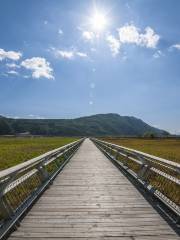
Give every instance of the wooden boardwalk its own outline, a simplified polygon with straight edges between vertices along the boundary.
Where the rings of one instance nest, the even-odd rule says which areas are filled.
[[[78,151],[55,180],[53,184],[43,195],[33,207],[23,220],[20,226],[9,238],[11,240],[27,240],[74,239],[88,239],[127,240],[171,240],[180,239],[170,227],[126,178],[96,147],[91,141],[86,139]]]

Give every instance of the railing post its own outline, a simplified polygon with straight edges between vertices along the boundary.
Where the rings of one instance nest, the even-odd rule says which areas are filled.
[[[57,157],[55,160],[55,163],[58,169],[60,166],[59,159]]]
[[[126,156],[125,159],[124,165],[127,166],[128,166],[129,154],[130,153],[125,153]]]
[[[13,209],[11,207],[7,201],[4,195],[1,195],[0,198],[0,212],[2,215],[3,219],[7,219],[11,217],[14,213]]]
[[[141,166],[141,167],[138,173],[138,178],[139,178],[144,181],[146,181],[148,176],[148,173],[150,169],[150,166],[146,164],[143,163]]]
[[[68,157],[67,153],[68,151],[68,149],[65,149],[65,150],[63,153],[65,161]]]
[[[9,178],[8,180],[3,183],[0,184],[0,214],[2,214],[3,219],[7,219],[11,217],[14,213],[13,209],[8,202],[5,196],[5,193],[4,192],[6,188],[13,180],[15,176],[14,174],[13,178]]]
[[[176,220],[176,224],[179,225],[180,223],[180,216],[178,216]]]
[[[115,159],[118,160],[119,155],[119,151],[117,149],[116,152]]]
[[[114,148],[110,147],[110,155],[113,156],[113,149]]]
[[[41,181],[44,182],[48,179],[49,175],[47,171],[44,167],[44,165],[39,165],[37,168],[38,172],[40,173]]]

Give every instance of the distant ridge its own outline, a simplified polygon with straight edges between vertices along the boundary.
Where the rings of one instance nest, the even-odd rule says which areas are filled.
[[[120,116],[119,114],[109,113],[107,114],[98,114],[90,116],[77,118],[73,119],[19,119],[7,118],[0,116],[0,135],[11,134],[15,134],[25,132],[29,132],[34,135],[45,135],[68,136],[141,136],[146,133],[149,132],[153,133],[158,136],[168,135],[168,132],[159,129],[151,126],[147,124],[140,119],[134,117],[124,116]]]

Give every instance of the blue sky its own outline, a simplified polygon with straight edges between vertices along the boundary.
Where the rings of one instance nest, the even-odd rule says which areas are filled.
[[[15,0],[0,0],[0,29],[1,33],[0,44],[0,115],[29,118],[70,118],[99,113],[106,113],[113,112],[122,115],[135,116],[154,126],[165,129],[174,133],[180,133],[180,33],[179,29],[180,21],[180,0],[160,0],[128,0],[96,1],[44,0],[40,1],[34,0],[29,1]]]

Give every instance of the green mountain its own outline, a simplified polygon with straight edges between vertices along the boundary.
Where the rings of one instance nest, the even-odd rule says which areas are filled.
[[[134,117],[122,116],[115,114],[109,113],[111,114],[100,114],[84,117],[73,119],[14,119],[10,118],[0,117],[0,134],[15,134],[25,132],[29,132],[34,135],[45,135],[68,136],[141,136],[146,133],[149,132],[153,133],[158,136],[168,135],[166,131],[155,128],[147,124],[140,119]]]

